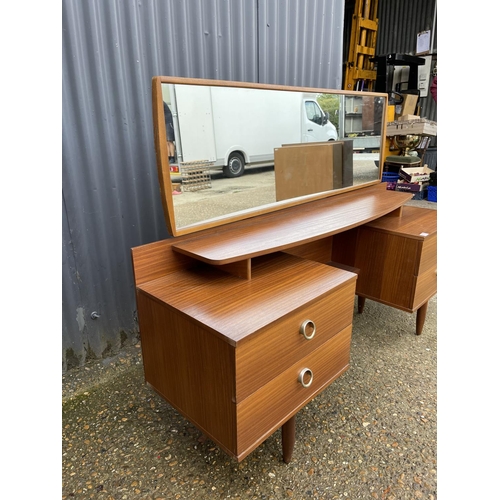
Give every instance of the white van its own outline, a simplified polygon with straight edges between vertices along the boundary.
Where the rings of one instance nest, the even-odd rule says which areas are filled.
[[[163,100],[170,106],[174,122],[176,157],[171,167],[171,171],[178,171],[178,164],[185,162],[210,162],[213,168],[222,168],[226,177],[237,177],[242,175],[246,166],[259,166],[274,165],[274,149],[285,144],[308,142],[334,141],[338,139],[337,130],[316,100],[316,94],[285,91],[275,91],[227,87],[163,84]]]

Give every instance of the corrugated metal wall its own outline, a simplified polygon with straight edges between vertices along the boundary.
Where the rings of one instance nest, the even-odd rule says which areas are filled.
[[[62,120],[63,136],[62,313],[63,318],[62,357],[63,372],[90,359],[107,357],[136,339],[138,331],[130,256],[131,247],[168,237],[158,190],[151,113],[151,78],[156,74],[331,88],[342,88],[344,0],[75,0],[63,0],[62,18],[63,70]],[[436,0],[379,0],[379,26],[377,54],[397,52],[413,53],[417,32],[433,28]],[[430,119],[437,119],[433,99],[427,99],[422,112]],[[437,51],[436,30],[433,39]]]
[[[62,21],[63,65],[62,105],[63,153],[62,192],[63,211],[62,226],[63,244],[62,281],[63,303],[62,372],[92,359],[108,357],[136,339],[138,331],[130,254],[131,247],[168,237],[159,195],[151,116],[151,79],[154,74],[333,88],[342,88],[342,34],[344,0],[106,0],[63,0]]]
[[[436,5],[436,0],[379,0],[379,9],[378,13],[379,23],[379,27],[377,39],[377,54],[385,54],[396,52],[407,54],[414,54],[416,47],[417,33],[427,30],[433,30],[434,49],[437,50],[437,35],[435,23]]]
[[[376,51],[376,55],[380,56],[395,53],[414,55],[416,50],[417,33],[431,29],[431,39],[432,69],[437,63],[437,0],[378,0],[378,25]],[[355,0],[346,0],[343,44],[343,62],[347,61],[349,56],[349,46],[352,23],[352,18],[355,8]],[[429,96],[421,99],[421,116],[437,122],[437,107],[435,101]],[[438,138],[433,138],[432,143],[435,147]]]
[[[432,68],[437,62],[437,5],[436,0],[379,0],[379,9],[378,13],[379,25],[377,36],[376,55],[384,55],[392,53],[415,54],[417,37],[419,32],[431,30],[431,51],[433,55]],[[437,121],[437,109],[436,104],[430,96],[421,99],[422,105],[421,115],[431,120]]]

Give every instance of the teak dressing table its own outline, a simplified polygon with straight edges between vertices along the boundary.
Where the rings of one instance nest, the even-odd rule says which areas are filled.
[[[358,189],[347,189],[338,194],[314,196],[269,210],[216,224],[211,223],[168,239],[133,248],[132,253],[145,376],[146,381],[168,402],[237,461],[242,460],[281,426],[283,458],[287,464],[291,459],[295,440],[295,414],[349,368],[354,302],[357,293],[360,309],[364,298],[369,298],[409,311],[424,307],[435,291],[435,211],[404,206],[412,194],[386,190],[379,179]],[[162,116],[158,110],[155,131],[160,182],[163,195],[170,189],[165,174]],[[173,210],[172,200],[166,199],[163,206]],[[175,223],[169,218],[171,231],[176,234]],[[425,310],[417,322],[423,325]]]

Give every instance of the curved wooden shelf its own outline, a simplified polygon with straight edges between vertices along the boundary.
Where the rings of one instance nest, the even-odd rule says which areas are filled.
[[[237,222],[211,230],[200,232],[196,237],[184,239],[171,245],[174,251],[213,265],[225,265],[282,250],[313,241],[350,229],[396,211],[395,215],[399,215],[398,209],[412,198],[412,194],[386,190],[386,184],[382,183],[377,185],[291,207],[280,211],[258,216],[258,225],[253,218]]]

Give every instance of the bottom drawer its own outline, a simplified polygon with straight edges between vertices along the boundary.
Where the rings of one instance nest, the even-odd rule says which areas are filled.
[[[330,340],[289,368],[237,405],[237,459],[241,460],[252,451],[279,427],[345,371],[349,366],[352,325],[349,325]],[[299,375],[306,367],[313,373],[313,379],[309,387],[303,387],[299,380]]]

